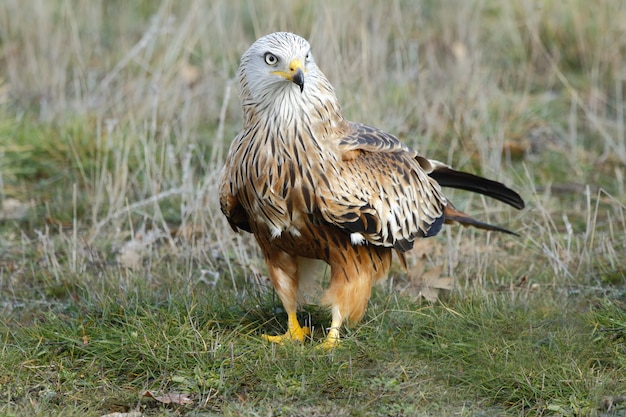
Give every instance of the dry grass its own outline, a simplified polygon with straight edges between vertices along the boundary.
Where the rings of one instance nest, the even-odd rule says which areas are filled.
[[[5,0],[0,6],[0,284],[2,398],[0,414],[100,415],[110,411],[139,409],[147,414],[310,415],[368,415],[607,414],[622,406],[620,396],[626,389],[624,373],[626,222],[624,105],[626,44],[626,10],[620,2],[546,1],[369,1],[313,2],[280,0],[259,2],[197,1],[31,1]],[[240,54],[260,35],[279,30],[293,31],[310,39],[318,64],[335,86],[347,117],[386,129],[429,156],[510,184],[524,195],[529,208],[519,213],[462,192],[449,192],[458,207],[520,232],[519,239],[451,227],[423,248],[430,266],[443,264],[457,284],[452,296],[439,306],[423,305],[393,291],[407,282],[399,271],[376,293],[365,323],[348,334],[347,347],[331,359],[311,351],[260,349],[256,334],[279,329],[273,296],[258,290],[265,268],[250,237],[232,234],[216,203],[216,179],[228,145],[241,126],[235,74]],[[142,389],[184,389],[196,396],[194,407],[169,408],[149,407],[137,398]],[[318,326],[327,320],[326,312],[310,307],[306,312]]]

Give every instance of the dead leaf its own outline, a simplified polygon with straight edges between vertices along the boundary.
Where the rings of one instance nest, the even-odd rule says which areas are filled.
[[[622,403],[626,402],[626,395],[618,395],[614,396],[606,396],[602,398],[601,405],[602,408],[608,411],[614,408],[614,406],[618,405]]]
[[[179,71],[179,76],[181,80],[191,87],[199,80],[202,74],[200,68],[196,66],[189,63],[183,63]]]
[[[51,225],[57,228],[68,229],[72,228],[72,222],[70,221],[66,221],[54,218],[54,217],[49,216],[45,216],[45,220],[47,224]]]
[[[17,220],[21,219],[25,217],[29,208],[34,205],[33,202],[24,203],[14,198],[6,198],[1,202],[0,207],[0,220]]]
[[[188,240],[196,240],[200,238],[206,234],[206,230],[200,225],[194,224],[186,224],[186,225],[170,229],[170,233],[171,237],[182,238]]]
[[[463,64],[467,61],[467,57],[468,53],[467,48],[464,43],[463,43],[459,41],[455,41],[451,44],[450,48],[454,57],[456,60],[458,64]]]
[[[131,269],[138,269],[142,264],[142,256],[138,251],[133,248],[124,248],[120,253],[118,257],[118,262],[126,268]]]
[[[420,259],[426,256],[433,255],[435,248],[436,242],[433,242],[432,239],[416,239],[414,243],[413,249],[410,251],[411,255]]]
[[[531,145],[529,141],[519,141],[509,140],[504,143],[502,147],[502,153],[504,156],[508,156],[514,160],[520,160],[524,158],[528,153],[530,151]]]
[[[117,257],[118,262],[124,267],[130,269],[137,269],[142,266],[144,257],[153,245],[160,239],[166,235],[159,230],[145,230],[145,226],[141,226],[140,230],[135,235],[132,239],[128,241],[121,247]]]
[[[155,400],[164,404],[177,404],[182,405],[193,404],[193,400],[189,399],[189,394],[185,393],[178,393],[174,392],[166,393],[162,395],[155,395],[155,393],[151,391],[145,391],[143,396],[152,398]]]
[[[408,271],[409,284],[400,292],[424,298],[429,302],[433,302],[437,301],[441,290],[451,290],[454,285],[454,278],[450,277],[440,277],[444,266],[438,266],[428,271],[425,271],[426,262],[424,258],[418,260],[416,264]]]

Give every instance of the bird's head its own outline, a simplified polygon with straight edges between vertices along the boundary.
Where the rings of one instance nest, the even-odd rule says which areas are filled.
[[[277,32],[259,38],[242,56],[238,74],[242,89],[242,93],[247,94],[256,101],[264,97],[273,97],[277,93],[283,93],[287,91],[303,94],[309,77],[315,75],[318,71],[312,55],[309,43],[303,38],[295,34],[284,32]]]
[[[288,129],[292,123],[307,122],[311,129],[327,132],[341,123],[343,118],[334,90],[324,75],[318,68],[314,60],[309,43],[304,38],[289,32],[277,32],[259,38],[242,56],[238,74],[244,119],[244,124],[252,123],[258,116],[276,121],[281,120],[282,126]]]

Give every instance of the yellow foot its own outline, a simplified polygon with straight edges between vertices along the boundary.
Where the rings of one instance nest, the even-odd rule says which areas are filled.
[[[262,335],[263,339],[273,343],[282,344],[286,341],[295,341],[299,342],[303,345],[305,336],[310,336],[310,329],[307,327],[301,327],[297,319],[295,312],[289,312],[288,315],[288,328],[287,332],[283,335],[272,336],[268,335]]]
[[[331,328],[323,343],[322,343],[316,348],[321,349],[328,351],[335,348],[339,345],[340,341],[340,336],[338,328]]]
[[[339,339],[331,339],[327,338],[320,345],[315,348],[319,350],[330,351],[334,349],[339,345],[340,341]]]
[[[299,327],[287,331],[284,335],[278,335],[274,336],[263,334],[262,337],[263,339],[272,343],[280,344],[284,344],[285,341],[295,341],[303,344],[305,336],[310,336],[310,331],[309,327],[301,327],[297,326]]]

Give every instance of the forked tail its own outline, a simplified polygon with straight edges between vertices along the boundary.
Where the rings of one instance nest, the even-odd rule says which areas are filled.
[[[482,222],[458,210],[449,202],[448,202],[444,209],[444,222],[447,224],[451,224],[455,222],[467,227],[470,226],[478,228],[483,230],[496,231],[513,235],[519,236],[517,233],[501,227]]]
[[[501,183],[468,173],[455,170],[438,162],[430,161],[434,164],[434,169],[429,175],[437,181],[441,186],[461,189],[481,194],[498,200],[519,209],[523,209],[526,206],[519,194]],[[456,222],[466,226],[472,226],[481,229],[501,232],[518,236],[518,234],[507,229],[480,221],[458,210],[449,202],[444,211],[444,215],[445,223],[452,223]]]
[[[523,209],[526,205],[518,193],[512,190],[501,183],[472,174],[455,170],[440,163],[434,166],[433,170],[429,175],[437,181],[441,186],[460,189],[477,193],[493,198],[519,209]]]

